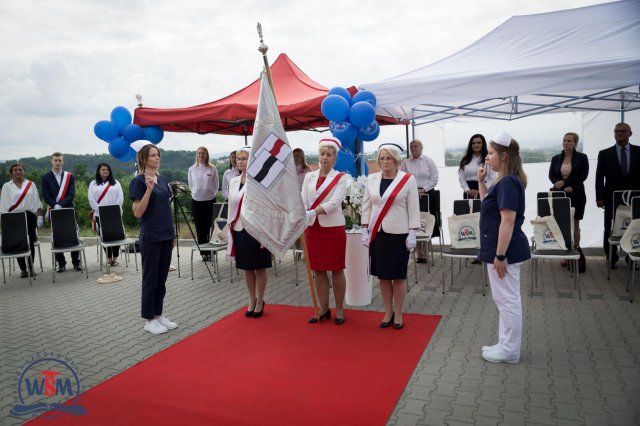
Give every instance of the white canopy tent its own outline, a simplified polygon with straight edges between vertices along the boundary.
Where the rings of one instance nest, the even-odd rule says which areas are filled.
[[[540,14],[512,17],[503,24],[470,46],[442,60],[410,72],[375,83],[364,84],[359,87],[376,93],[378,114],[385,115],[404,120],[411,119],[416,125],[443,120],[453,120],[471,117],[510,120],[542,113],[576,111],[618,111],[622,113],[640,108],[640,0],[625,0],[580,8]]]
[[[591,231],[602,229],[602,210],[595,208],[594,179],[598,151],[613,144],[613,127],[617,121],[631,121],[632,129],[640,117],[640,0],[625,0],[575,9],[525,16],[515,16],[470,46],[442,60],[410,72],[375,83],[363,84],[359,87],[376,93],[378,114],[412,121],[413,135],[426,142],[425,151],[441,167],[438,188],[441,192],[443,218],[452,214],[452,200],[460,198],[461,190],[457,181],[457,167],[443,167],[448,135],[454,134],[456,129],[476,127],[467,137],[483,128],[489,138],[494,135],[487,124],[493,120],[521,141],[527,137],[542,136],[551,117],[545,120],[536,115],[555,113],[574,113],[556,116],[567,123],[563,131],[576,131],[581,134],[581,143],[590,160],[590,174],[585,184],[587,195],[587,207],[582,225],[582,247],[600,247],[603,234]],[[530,178],[527,190],[525,232],[530,235],[532,230],[528,220],[535,216],[537,191],[546,191],[550,185],[547,178],[549,163],[525,164],[525,171]],[[562,133],[557,135],[559,153],[561,149]],[[637,144],[638,136],[633,135],[631,142]],[[526,134],[516,129],[529,128]]]

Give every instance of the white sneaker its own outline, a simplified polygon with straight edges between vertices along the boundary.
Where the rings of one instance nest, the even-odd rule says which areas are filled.
[[[482,352],[489,351],[490,351],[497,348],[498,346],[498,344],[490,346],[483,346],[482,348]]]
[[[162,316],[161,316],[156,319],[158,323],[168,329],[173,329],[177,328],[177,323],[171,321],[168,317]]]
[[[145,330],[153,334],[159,334],[166,333],[169,329],[163,325],[156,319],[153,320],[148,320],[144,327]]]
[[[482,356],[485,360],[491,362],[498,363],[502,362],[515,364],[519,362],[519,355],[510,355],[498,348],[494,348],[494,349],[483,351]]]

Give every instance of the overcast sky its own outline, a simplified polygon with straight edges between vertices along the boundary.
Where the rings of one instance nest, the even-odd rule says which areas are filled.
[[[85,0],[0,0],[0,160],[49,155],[53,150],[68,153],[107,153],[107,144],[94,137],[93,126],[98,120],[107,119],[114,106],[123,105],[133,112],[136,106],[135,94],[141,92],[145,106],[160,108],[186,107],[213,101],[236,91],[258,78],[263,60],[257,50],[256,22],[261,21],[271,62],[283,51],[313,79],[328,87],[357,85],[385,79],[431,63],[464,48],[512,16],[544,12],[596,4],[604,1],[572,0],[404,1],[305,1],[125,0],[95,1]],[[242,137],[166,133],[160,147],[172,150],[193,149],[202,144],[208,146],[211,152],[225,152],[242,146]],[[316,136],[307,132],[292,132],[287,135],[293,146],[315,149]],[[404,139],[404,129],[386,126],[378,140]]]

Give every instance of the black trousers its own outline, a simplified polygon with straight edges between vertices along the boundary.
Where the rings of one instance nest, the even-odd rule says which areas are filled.
[[[26,212],[27,220],[27,229],[29,238],[31,255],[31,263],[32,267],[35,256],[35,252],[34,243],[36,240],[37,216],[33,213],[29,211]],[[27,263],[25,258],[18,258],[17,261],[21,271],[27,271]]]
[[[105,250],[108,258],[114,258],[119,256],[120,247],[106,247]],[[97,228],[97,232],[100,233],[100,222],[99,217],[95,217],[95,220]]]
[[[213,221],[213,209],[214,199],[205,201],[197,201],[192,199],[192,214],[196,231],[197,240],[198,244],[204,244],[209,242],[209,238]],[[210,253],[208,252],[201,252],[201,255]]]
[[[173,246],[173,240],[167,240],[158,242],[141,244],[142,279],[141,300],[141,314],[142,318],[149,320],[161,315],[163,311],[163,303],[166,292],[166,282],[168,275],[172,254]]]
[[[478,181],[466,181],[468,186],[470,190],[477,190],[479,189],[479,185]],[[463,199],[469,199],[469,197],[466,193],[463,193]],[[479,198],[479,195],[478,197],[475,198]]]

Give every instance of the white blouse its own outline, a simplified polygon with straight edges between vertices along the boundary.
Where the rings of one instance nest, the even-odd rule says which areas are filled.
[[[480,164],[481,156],[479,155],[473,155],[473,157],[469,163],[465,165],[463,169],[458,169],[459,182],[464,192],[468,191],[469,187],[466,181],[477,181],[477,177],[478,169]],[[487,174],[485,178],[485,183],[488,189],[490,188],[494,179],[496,175],[496,172],[492,170],[490,166],[487,163]]]
[[[114,185],[111,186],[99,204],[98,200],[102,194],[105,188],[105,183],[98,184],[95,179],[89,184],[88,195],[88,200],[92,210],[95,212],[93,217],[99,217],[99,213],[98,206],[113,205],[118,205],[122,208],[124,197],[122,188],[119,182],[116,180]]]
[[[215,199],[218,190],[219,180],[217,169],[214,167],[209,167],[199,164],[190,167],[188,171],[188,182],[192,199],[196,201],[207,201]]]
[[[400,170],[412,174],[415,178],[417,183],[417,187],[429,191],[435,188],[438,182],[439,174],[438,168],[433,160],[425,155],[422,155],[418,158],[411,157],[404,160],[401,165]]]
[[[29,211],[37,215],[37,209],[41,209],[42,205],[35,182],[33,182],[28,192],[20,204],[13,212]],[[8,212],[13,203],[12,202],[25,184],[26,184],[26,180],[22,182],[22,187],[19,189],[12,179],[3,185],[0,200],[0,212],[4,213]]]
[[[231,168],[227,170],[223,173],[222,193],[226,200],[227,199],[229,198],[229,186],[231,179],[235,177],[240,175],[242,173],[236,168]]]

